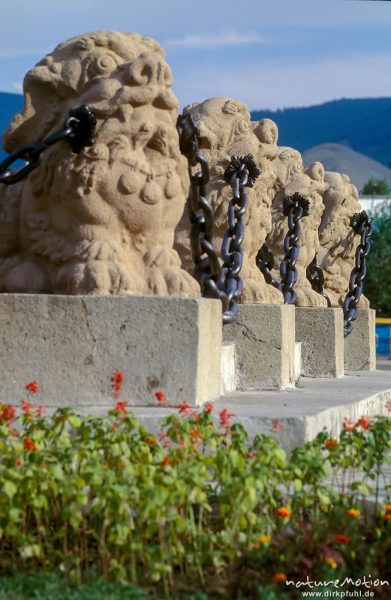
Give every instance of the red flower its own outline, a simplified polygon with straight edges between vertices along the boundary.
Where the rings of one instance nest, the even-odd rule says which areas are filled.
[[[206,402],[204,406],[204,412],[209,414],[213,412],[214,408],[213,404],[210,402]]]
[[[158,437],[160,441],[161,441],[164,448],[167,448],[171,446],[171,442],[166,433],[162,431],[158,433]]]
[[[117,398],[120,394],[124,378],[122,372],[118,370],[116,370],[111,377],[111,383],[113,390],[113,396]]]
[[[286,574],[281,572],[277,572],[273,577],[272,582],[275,583],[281,583],[285,582],[287,578]]]
[[[356,423],[355,426],[356,427],[362,426],[362,429],[369,430],[370,428],[370,423],[371,417],[362,416]]]
[[[26,436],[23,440],[24,449],[28,452],[36,451],[37,449],[36,445],[34,441],[27,437]]]
[[[288,507],[282,506],[283,507],[279,507],[276,512],[279,517],[285,519],[290,519],[292,513]]]
[[[30,411],[35,408],[34,404],[23,399],[21,407],[23,412],[26,414],[24,415],[28,415],[32,412]]]
[[[220,421],[220,427],[223,427],[227,429],[227,431],[231,429],[232,425],[229,421],[229,419],[237,415],[233,413],[231,413],[225,408],[219,413]]]
[[[338,443],[335,439],[331,438],[330,438],[326,441],[325,446],[325,448],[328,450],[332,450],[338,447]]]
[[[352,420],[346,417],[345,417],[343,421],[343,429],[345,429],[347,431],[352,431],[355,429],[355,425]]]
[[[272,420],[272,426],[270,430],[272,432],[279,432],[283,430],[283,428],[281,424],[281,419],[279,418]]]
[[[158,402],[161,407],[168,407],[169,405],[168,400],[165,394],[162,390],[157,390],[154,395]]]
[[[38,417],[42,416],[46,411],[45,407],[42,405],[40,405],[36,407],[35,414]]]
[[[25,389],[32,394],[34,394],[38,392],[39,390],[39,386],[37,381],[35,380],[29,382],[25,385]]]
[[[174,463],[173,462],[169,457],[165,455],[162,459],[161,462],[162,466],[167,467],[165,466],[170,466]]]
[[[391,399],[389,400],[388,400],[386,404],[386,409],[387,407],[388,412],[391,412]]]
[[[150,446],[155,446],[156,444],[157,443],[155,438],[151,436],[146,439],[146,443]]]
[[[8,422],[8,423],[12,422],[15,418],[16,414],[16,411],[14,407],[13,407],[9,404],[5,405],[0,405],[0,420],[3,420]]]
[[[181,402],[183,403],[178,404],[178,406],[177,406],[179,414],[188,415],[192,413],[192,407],[185,401]]]
[[[115,406],[113,410],[116,413],[127,413],[127,409],[126,408],[127,402],[123,401],[118,401]]]
[[[201,432],[197,429],[195,429],[190,431],[189,436],[192,443],[195,444],[202,442],[203,438]]]
[[[349,541],[349,539],[347,535],[343,534],[336,534],[335,536],[335,540],[340,543],[343,544],[347,544]]]

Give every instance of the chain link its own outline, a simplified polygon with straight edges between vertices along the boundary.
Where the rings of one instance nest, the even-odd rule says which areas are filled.
[[[284,300],[284,304],[295,304],[297,299],[297,295],[293,288],[297,280],[297,273],[296,264],[299,254],[299,249],[298,244],[301,234],[301,227],[300,222],[303,217],[308,216],[310,203],[308,199],[297,192],[291,196],[285,198],[283,205],[283,214],[288,217],[288,231],[284,240],[284,258],[280,265],[280,282],[274,278],[271,272],[274,266],[274,258],[271,250],[265,242],[257,253],[256,260],[256,264],[263,274],[266,282],[274,286],[282,292]]]
[[[225,180],[231,184],[233,196],[228,208],[228,227],[223,239],[221,250],[223,264],[221,268],[213,243],[213,208],[207,197],[206,186],[209,180],[209,170],[207,161],[199,152],[199,131],[188,113],[180,116],[177,123],[180,139],[180,150],[188,158],[191,187],[188,202],[191,227],[190,238],[192,257],[195,266],[193,273],[200,285],[202,296],[221,299],[223,307],[223,325],[237,321],[237,303],[243,291],[243,282],[239,275],[242,267],[243,259],[242,243],[243,243],[245,226],[243,218],[248,206],[248,198],[245,188],[252,187],[260,172],[252,155],[242,156],[233,156],[224,174]],[[191,171],[194,166],[199,166],[200,170],[194,173]]]
[[[96,119],[88,106],[84,105],[74,109],[71,109],[62,129],[54,133],[46,138],[38,144],[31,144],[22,146],[8,156],[5,160],[0,163],[0,183],[8,185],[16,183],[23,179],[39,165],[41,154],[51,146],[56,143],[67,138],[75,154],[79,152],[85,147],[93,144],[93,137],[96,125]],[[26,160],[27,164],[18,169],[11,170],[10,168],[17,160]]]
[[[366,274],[366,259],[370,251],[370,243],[369,239],[372,233],[372,229],[371,220],[365,210],[360,213],[355,213],[351,219],[350,223],[355,233],[359,234],[361,238],[355,254],[355,265],[351,273],[349,284],[349,290],[346,296],[343,304],[344,324],[344,337],[350,334],[353,328],[353,323],[356,319],[358,314],[358,305],[363,289],[363,284]]]
[[[318,254],[316,253],[313,260],[307,267],[306,272],[307,278],[309,281],[313,290],[321,295],[326,299],[328,307],[331,307],[331,303],[330,299],[323,289],[324,283],[324,276],[322,268],[318,265],[316,259]]]

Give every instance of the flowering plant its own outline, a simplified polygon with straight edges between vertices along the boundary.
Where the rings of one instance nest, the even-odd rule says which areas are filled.
[[[236,598],[239,590],[243,597],[258,598],[264,584],[284,588],[286,579],[325,576],[331,572],[352,576],[367,572],[385,578],[390,539],[391,516],[390,487],[386,487],[381,500],[380,487],[389,455],[391,426],[389,418],[360,419],[344,428],[338,439],[323,432],[287,457],[275,439],[284,428],[283,421],[273,422],[272,429],[275,438],[262,434],[251,440],[227,407],[216,415],[210,403],[197,410],[182,401],[176,413],[165,418],[160,432],[150,433],[129,413],[127,403],[119,399],[122,381],[117,371],[112,380],[115,402],[106,417],[81,417],[67,407],[46,418],[43,407],[24,400],[20,411],[8,405],[0,405],[0,574],[8,574],[16,570],[32,572],[42,569],[64,572],[74,580],[81,581],[95,564],[105,579],[132,582],[156,593],[159,598],[175,596],[179,590],[209,589],[215,597]],[[157,402],[169,405],[165,393],[156,393]],[[39,394],[39,385],[29,388],[30,394]],[[360,477],[350,477],[359,468]],[[373,503],[363,502],[373,494]]]

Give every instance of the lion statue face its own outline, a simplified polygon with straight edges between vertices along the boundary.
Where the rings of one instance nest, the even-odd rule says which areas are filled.
[[[161,49],[155,41],[133,33],[98,31],[73,38],[61,44],[27,73],[24,82],[25,107],[13,120],[4,135],[5,146],[8,151],[27,143],[35,143],[62,127],[70,109],[87,103],[97,120],[94,144],[75,155],[66,140],[50,147],[41,157],[40,165],[21,185],[19,191],[19,229],[14,233],[19,240],[18,252],[0,258],[0,290],[69,293],[118,293],[199,295],[198,283],[180,267],[180,260],[173,248],[174,229],[183,211],[189,185],[186,161],[180,152],[176,123],[178,102],[171,89],[172,76]],[[23,288],[27,271],[30,279]]]

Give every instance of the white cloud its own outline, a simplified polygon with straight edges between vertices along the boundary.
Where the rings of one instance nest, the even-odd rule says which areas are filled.
[[[163,46],[172,46],[194,48],[205,48],[250,45],[268,42],[268,39],[255,33],[231,32],[222,32],[215,34],[191,35],[191,34],[178,38],[174,38],[163,41]]]
[[[13,90],[21,93],[23,90],[23,82],[21,81],[17,82],[13,82],[12,87],[13,85]]]

